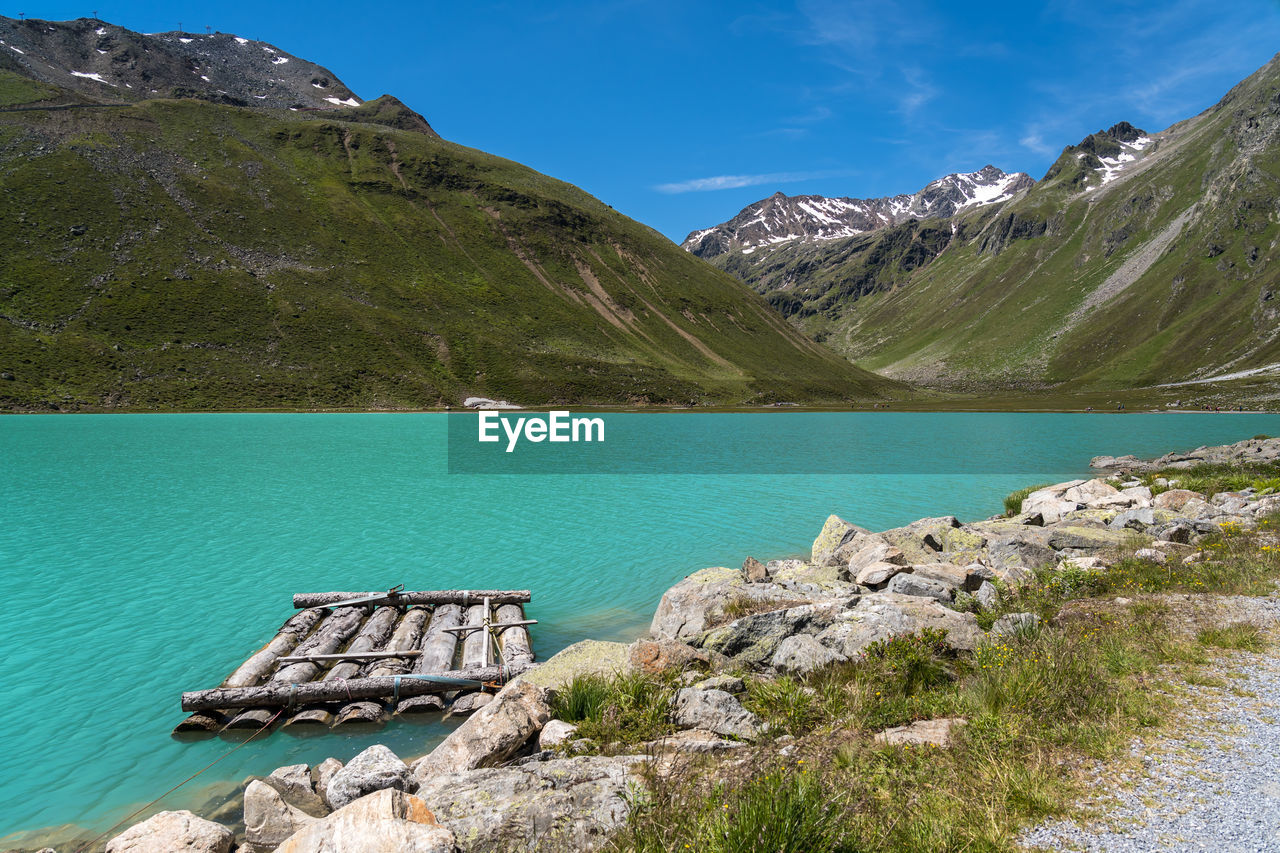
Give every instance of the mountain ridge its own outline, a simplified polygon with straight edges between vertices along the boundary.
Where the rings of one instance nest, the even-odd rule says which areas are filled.
[[[691,232],[680,245],[705,260],[736,250],[749,253],[758,248],[795,241],[806,242],[840,239],[896,225],[911,219],[950,217],[962,210],[1006,201],[1035,183],[1026,173],[1007,173],[989,164],[976,172],[950,174],[934,180],[915,193],[868,199],[807,195],[790,197],[781,192],[748,206],[733,218],[716,226]]]

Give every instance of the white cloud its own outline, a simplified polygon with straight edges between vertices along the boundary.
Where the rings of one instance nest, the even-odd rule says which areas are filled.
[[[828,171],[821,172],[787,172],[745,175],[724,175],[699,178],[678,182],[661,184],[654,187],[656,191],[666,194],[715,191],[767,184],[781,184],[839,176],[847,173]]]

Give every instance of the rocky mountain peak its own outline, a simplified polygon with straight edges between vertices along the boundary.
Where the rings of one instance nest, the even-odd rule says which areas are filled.
[[[990,164],[975,172],[950,174],[930,183],[916,193],[872,199],[834,198],[812,195],[790,197],[780,192],[745,208],[731,220],[711,228],[692,232],[682,244],[683,248],[704,259],[737,250],[749,253],[760,247],[781,243],[822,241],[843,238],[895,225],[910,219],[945,218],[969,208],[1006,201],[1034,184],[1034,180],[1024,173],[1007,173]]]
[[[0,67],[100,102],[131,102],[155,98],[189,97],[246,107],[286,109],[334,109],[360,106],[361,100],[329,70],[263,42],[224,33],[211,34],[178,32],[143,34],[95,19],[54,22],[35,19],[18,20],[0,16]]]

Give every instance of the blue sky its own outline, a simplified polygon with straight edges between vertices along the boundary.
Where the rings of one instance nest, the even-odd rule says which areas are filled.
[[[909,192],[948,172],[976,170],[988,163],[1040,177],[1065,145],[1122,119],[1155,131],[1208,107],[1280,49],[1280,2],[1269,0],[1195,0],[960,4],[919,0],[751,2],[636,0],[352,4],[348,3],[146,2],[99,6],[101,18],[141,31],[213,29],[259,39],[326,66],[365,99],[391,92],[422,113],[447,139],[519,161],[573,183],[677,241],[776,191],[869,197]],[[29,17],[61,19],[92,15],[93,6],[32,3],[20,8]]]

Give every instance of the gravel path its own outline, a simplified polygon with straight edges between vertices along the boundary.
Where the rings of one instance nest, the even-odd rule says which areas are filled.
[[[1044,824],[1024,834],[1020,843],[1033,849],[1107,851],[1189,850],[1238,851],[1280,851],[1280,649],[1273,647],[1260,654],[1238,652],[1225,655],[1205,670],[1205,674],[1226,684],[1220,687],[1187,685],[1188,700],[1172,736],[1135,742],[1130,753],[1142,767],[1115,775],[1114,769],[1099,767],[1097,794],[1084,805],[1099,817],[1083,823],[1060,821]]]

